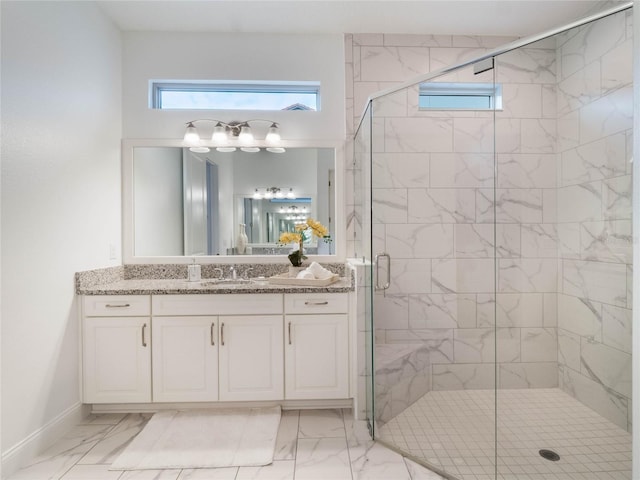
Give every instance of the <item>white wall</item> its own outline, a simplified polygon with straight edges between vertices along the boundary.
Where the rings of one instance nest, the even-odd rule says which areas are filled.
[[[2,28],[1,76],[2,93],[2,239],[2,438],[3,460],[15,459],[37,442],[23,442],[30,435],[48,427],[63,412],[79,414],[78,337],[77,308],[74,297],[74,272],[120,264],[121,41],[119,32],[95,5],[83,2],[2,2],[1,6]],[[115,258],[110,258],[110,245],[115,246]]]
[[[345,137],[345,81],[344,43],[342,35],[311,35],[236,34],[156,32],[124,32],[123,37],[123,137],[133,139],[183,139],[185,122],[200,118],[213,118],[225,121],[265,118],[279,122],[283,140],[302,141],[313,146],[314,140],[341,143]],[[299,111],[262,112],[258,111],[208,111],[190,110],[162,111],[149,109],[149,81],[183,79],[293,81],[321,81],[321,108],[319,112]],[[231,173],[222,166],[220,172],[220,226],[235,224],[233,217],[233,199],[226,196],[223,186]],[[233,246],[237,230],[230,232],[223,228],[220,233],[220,251],[224,253]],[[263,139],[269,123],[255,123],[254,133],[257,139]],[[202,124],[202,134],[204,138],[211,133],[213,124]],[[337,235],[344,235],[344,227],[340,226]]]
[[[214,118],[226,121],[266,118],[280,122],[283,139],[343,140],[345,133],[344,55],[342,35],[287,35],[144,32],[126,32],[124,36],[123,79],[123,129],[125,138],[164,138],[181,139],[184,134],[184,122],[199,118]],[[187,110],[179,111],[161,111],[149,109],[149,80],[168,80],[181,79],[295,81],[321,81],[321,108],[319,112],[297,111],[259,112],[252,111],[234,112],[225,111],[215,112]],[[261,139],[269,125],[265,123],[263,132],[255,131],[256,136]]]

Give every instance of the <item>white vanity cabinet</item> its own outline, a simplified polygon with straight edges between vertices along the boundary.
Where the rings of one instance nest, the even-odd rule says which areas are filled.
[[[83,397],[85,403],[134,403],[151,401],[151,339],[150,296],[85,296],[83,303],[84,314],[83,325]]]
[[[343,400],[349,398],[349,325],[347,293],[239,293],[233,294],[86,295],[82,298],[83,316],[83,399],[84,403],[103,404],[205,402],[230,401]]]
[[[153,322],[152,342],[153,402],[206,401],[218,401],[218,316],[180,316],[154,317]]]
[[[279,400],[283,398],[282,331],[283,298],[281,294],[242,294],[220,295],[214,294],[188,295],[156,295],[152,296],[153,328],[153,402],[261,400]]]
[[[246,316],[220,316],[220,344],[219,348],[220,376],[220,401],[276,400],[282,400],[284,392],[282,315],[248,315]]]
[[[339,399],[349,397],[348,300],[348,294],[285,294],[285,399]]]

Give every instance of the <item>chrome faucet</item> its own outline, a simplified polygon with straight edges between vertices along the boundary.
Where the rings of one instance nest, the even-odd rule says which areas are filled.
[[[236,270],[234,266],[231,266],[230,269],[230,274],[232,279],[235,280],[237,279],[237,274]]]

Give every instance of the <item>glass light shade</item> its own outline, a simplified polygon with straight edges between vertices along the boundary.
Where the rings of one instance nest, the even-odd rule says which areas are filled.
[[[211,150],[207,147],[191,147],[188,149],[192,152],[197,153],[207,153]]]
[[[270,144],[271,145],[276,145],[280,143],[281,139],[278,128],[274,122],[268,130],[268,132],[265,138],[266,143]]]
[[[233,152],[237,149],[234,147],[217,147],[216,150],[223,153],[228,153]]]
[[[225,127],[219,122],[218,122],[214,128],[211,140],[216,144],[222,144],[227,143],[228,139]]]
[[[261,199],[262,197],[263,196],[259,193],[258,189],[255,189],[255,191],[253,197],[255,199]]]
[[[269,152],[274,153],[283,153],[286,151],[285,148],[279,147],[268,147],[265,149]]]
[[[265,200],[266,199],[270,199],[273,198],[273,194],[271,190],[267,189],[267,190],[264,195]]]
[[[256,147],[241,147],[240,150],[244,152],[251,153],[256,153],[260,151],[260,148]]]
[[[197,130],[193,124],[194,123],[189,123],[187,126],[184,137],[184,142],[190,145],[197,146],[200,141],[200,137]]]
[[[278,198],[284,198],[284,194],[279,188],[276,192],[275,197]]]
[[[238,139],[241,144],[249,144],[253,142],[254,138],[250,127],[248,126],[242,126],[239,134]]]
[[[294,199],[296,198],[294,193],[291,187],[290,189],[286,196],[287,196],[288,199]]]

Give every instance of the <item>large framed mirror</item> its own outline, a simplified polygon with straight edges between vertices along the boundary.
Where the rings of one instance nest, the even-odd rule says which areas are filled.
[[[343,260],[345,239],[343,213],[344,195],[341,185],[343,168],[341,148],[333,143],[319,142],[311,146],[285,144],[285,152],[273,153],[262,149],[258,152],[219,152],[213,149],[205,153],[194,152],[183,146],[181,141],[123,141],[123,250],[125,263],[140,263],[191,262],[197,257],[197,262],[280,262],[294,247],[279,245],[280,233],[293,230],[296,225],[311,217],[327,227],[327,237],[319,239],[310,235],[305,237],[305,254],[327,261]]]

